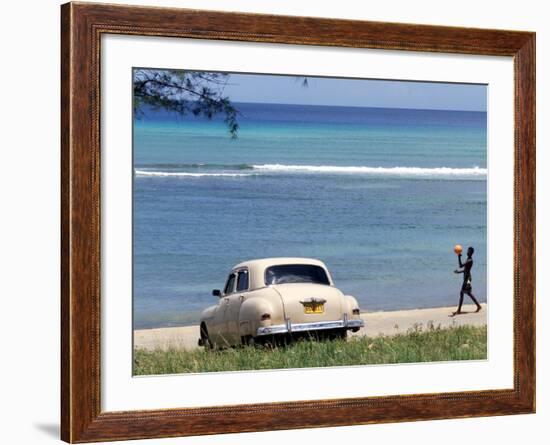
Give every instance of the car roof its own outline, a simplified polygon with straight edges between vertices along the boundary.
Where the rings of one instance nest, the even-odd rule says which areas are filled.
[[[330,282],[332,285],[332,279],[328,270],[323,262],[319,260],[310,258],[290,257],[279,257],[275,258],[269,258],[249,260],[240,263],[233,267],[232,272],[233,272],[239,269],[247,268],[249,272],[249,277],[250,289],[257,289],[265,287],[265,279],[264,274],[267,267],[280,265],[297,264],[315,265],[323,268],[326,272]]]
[[[264,269],[271,266],[287,264],[302,264],[317,265],[326,268],[325,264],[321,261],[317,259],[310,258],[294,257],[277,257],[273,258],[268,258],[249,260],[240,263],[233,267],[233,270],[246,267],[250,268],[259,269]]]

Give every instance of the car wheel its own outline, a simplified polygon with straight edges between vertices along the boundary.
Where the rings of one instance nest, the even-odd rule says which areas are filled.
[[[330,333],[329,335],[329,339],[332,340],[345,340],[347,336],[347,330],[343,329],[344,330],[338,330]]]
[[[200,336],[202,344],[205,348],[206,349],[213,349],[213,344],[210,339],[208,333],[207,327],[203,322],[200,327]]]
[[[256,346],[256,342],[253,336],[249,335],[242,337],[242,343],[244,346],[248,346],[252,347]]]

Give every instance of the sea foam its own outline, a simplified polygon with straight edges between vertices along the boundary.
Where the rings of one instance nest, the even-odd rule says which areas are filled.
[[[359,166],[303,165],[265,164],[261,165],[253,165],[254,170],[277,172],[292,172],[342,174],[368,174],[385,175],[408,176],[468,176],[483,177],[487,175],[487,169],[476,166],[469,168],[461,168],[439,167],[432,168],[416,167],[383,167]]]
[[[164,177],[235,177],[252,176],[255,174],[235,173],[201,173],[179,172],[153,171],[136,170],[135,172],[136,176]]]
[[[402,166],[390,167],[356,166],[314,165],[271,164],[251,165],[244,164],[230,165],[202,164],[189,164],[185,168],[195,170],[194,172],[174,170],[151,170],[135,169],[136,176],[151,177],[188,177],[192,178],[209,177],[244,177],[274,174],[320,174],[343,175],[388,176],[416,178],[464,178],[485,179],[487,175],[487,169],[476,166],[468,168],[435,167],[431,168],[425,167],[406,167]],[[252,173],[243,173],[242,170],[254,171]],[[203,171],[195,171],[202,169],[210,171]]]

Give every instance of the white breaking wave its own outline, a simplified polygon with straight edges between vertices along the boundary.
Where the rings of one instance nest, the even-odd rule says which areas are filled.
[[[238,173],[199,173],[177,172],[151,171],[137,170],[135,172],[136,176],[168,177],[172,176],[177,177],[233,177],[254,176],[254,174]]]
[[[469,168],[461,168],[439,167],[432,168],[416,167],[382,167],[360,166],[302,165],[268,164],[248,166],[256,173],[233,172],[229,171],[207,172],[193,172],[171,171],[145,170],[135,169],[136,176],[149,177],[186,177],[190,178],[211,177],[243,177],[256,176],[260,174],[297,173],[351,175],[369,175],[392,176],[415,178],[470,178],[485,179],[487,175],[487,169],[476,166]]]
[[[384,175],[407,176],[427,176],[431,177],[438,176],[464,176],[483,177],[487,175],[487,169],[475,166],[471,168],[459,168],[441,167],[433,168],[411,167],[381,167],[359,166],[334,166],[322,165],[320,166],[308,165],[262,164],[264,165],[253,165],[253,168],[257,170],[275,172],[296,172],[319,173],[344,174],[369,174]]]

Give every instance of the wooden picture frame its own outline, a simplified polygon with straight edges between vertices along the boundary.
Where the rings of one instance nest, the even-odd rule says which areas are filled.
[[[83,3],[68,3],[61,6],[61,149],[61,222],[62,243],[61,248],[61,438],[68,442],[84,442],[334,426],[388,422],[530,413],[535,412],[535,33],[523,32],[281,16]],[[514,389],[325,400],[126,412],[102,412],[100,401],[100,304],[100,112],[100,39],[103,34],[118,34],[347,47],[505,56],[513,56],[515,73],[514,310]]]

